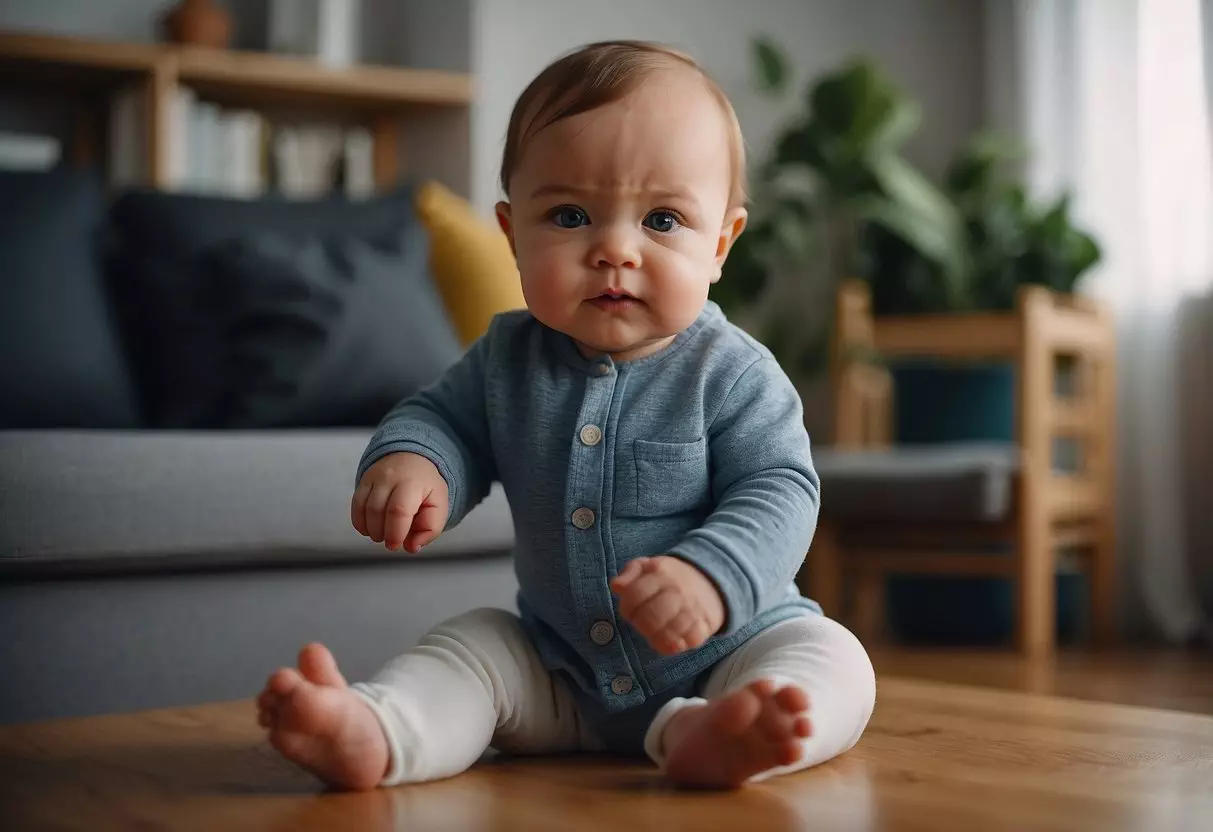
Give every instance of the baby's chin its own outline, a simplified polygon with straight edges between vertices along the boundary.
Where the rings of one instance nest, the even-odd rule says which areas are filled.
[[[604,336],[600,334],[573,331],[567,333],[579,346],[583,354],[591,357],[596,355],[609,354],[617,360],[626,360],[644,357],[658,351],[668,345],[674,339],[674,334],[647,333],[630,336]]]

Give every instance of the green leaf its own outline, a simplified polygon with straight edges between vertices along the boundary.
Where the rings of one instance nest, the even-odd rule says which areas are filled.
[[[882,121],[872,129],[868,153],[891,153],[900,149],[917,130],[921,123],[922,117],[921,107],[915,102],[905,99],[899,99],[892,102],[886,112]]]
[[[791,72],[788,59],[782,47],[772,39],[766,36],[760,36],[753,39],[751,52],[756,80],[755,86],[759,92],[770,94],[780,94],[786,89]]]
[[[860,218],[881,223],[942,268],[950,296],[960,303],[968,296],[964,283],[968,273],[968,260],[961,218],[954,205],[914,168],[895,155],[873,160],[873,172],[885,195],[885,199],[868,198],[859,202]]]
[[[980,132],[966,142],[949,166],[944,178],[945,188],[949,193],[961,198],[979,199],[990,192],[997,182],[1000,168],[1009,162],[1021,158],[1025,152],[1020,144],[993,132]]]

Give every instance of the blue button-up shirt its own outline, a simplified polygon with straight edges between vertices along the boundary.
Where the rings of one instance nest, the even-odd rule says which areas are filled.
[[[584,357],[570,338],[543,325],[525,311],[505,313],[434,386],[401,402],[385,417],[361,460],[357,477],[386,453],[413,452],[431,459],[447,482],[450,496],[448,528],[458,523],[499,480],[511,505],[516,534],[514,557],[521,620],[547,667],[566,676],[591,723],[651,712],[672,695],[689,695],[695,679],[754,634],[785,618],[821,608],[798,593],[793,580],[808,548],[817,520],[820,493],[798,394],[768,349],[731,324],[711,301],[696,321],[661,352],[629,362]],[[609,583],[633,558],[663,554],[679,556],[701,569],[721,591],[727,616],[724,628],[699,649],[663,657],[621,618]]]

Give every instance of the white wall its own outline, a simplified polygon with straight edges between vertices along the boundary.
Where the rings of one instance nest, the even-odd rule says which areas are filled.
[[[515,99],[532,77],[557,55],[584,42],[627,36],[664,41],[689,51],[713,75],[732,99],[753,154],[763,149],[787,111],[750,93],[748,41],[752,34],[765,33],[778,37],[792,54],[801,75],[818,74],[857,52],[870,55],[924,106],[923,127],[908,149],[911,158],[931,172],[939,172],[959,142],[982,124],[984,116],[983,8],[974,0],[664,0],[477,0],[473,19],[472,62],[478,85],[478,105],[472,113],[471,193],[479,209],[488,212],[499,195],[496,178],[507,121]]]

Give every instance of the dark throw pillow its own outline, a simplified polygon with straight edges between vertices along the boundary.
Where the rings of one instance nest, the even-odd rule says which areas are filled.
[[[393,240],[374,242],[347,236],[316,237],[302,241],[275,235],[257,235],[220,244],[203,256],[212,291],[209,303],[223,332],[221,393],[211,420],[220,427],[245,429],[376,425],[396,402],[436,380],[462,354],[461,346],[428,274],[425,231],[410,225]]]
[[[105,203],[101,181],[86,172],[63,169],[50,172],[0,171],[0,428],[129,428],[138,426],[137,400],[102,277],[98,242],[105,215]]]
[[[402,229],[415,224],[412,187],[405,187],[371,200],[357,201],[335,198],[312,201],[291,201],[277,196],[251,200],[139,190],[125,193],[117,199],[111,212],[114,243],[109,260],[110,274],[130,343],[129,350],[146,410],[155,428],[219,428],[211,421],[224,385],[222,358],[224,336],[207,305],[212,276],[199,260],[203,253],[224,241],[262,234],[272,234],[298,242],[325,235],[348,236],[371,242],[395,239]]]

